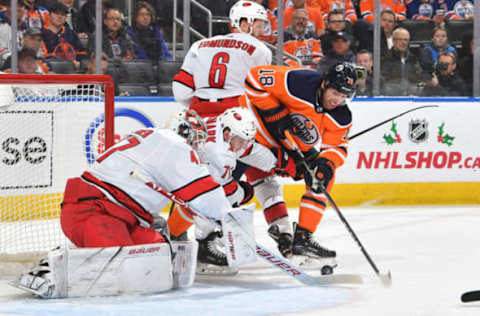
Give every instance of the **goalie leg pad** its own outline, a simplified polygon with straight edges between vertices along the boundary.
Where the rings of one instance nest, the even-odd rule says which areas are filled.
[[[223,234],[222,241],[224,245],[229,267],[236,267],[256,261],[256,244],[253,225],[253,212],[255,205],[251,204],[247,206],[233,209],[222,221],[222,226]]]
[[[174,253],[173,266],[173,288],[181,288],[190,287],[194,282],[197,263],[197,259],[198,243],[195,241],[171,241],[171,245]]]
[[[108,296],[126,294],[147,294],[165,291],[173,288],[173,281],[170,246],[166,243],[160,243],[121,247],[91,248],[61,249],[49,252],[48,259],[49,272],[44,274],[36,274],[35,270],[21,276],[18,281],[18,287],[33,293],[43,298],[82,297],[93,296]],[[32,279],[29,275],[37,277]]]

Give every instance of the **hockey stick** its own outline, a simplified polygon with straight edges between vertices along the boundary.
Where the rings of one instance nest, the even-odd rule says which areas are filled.
[[[368,132],[376,128],[393,120],[406,114],[423,108],[438,107],[438,105],[423,105],[425,106],[421,106],[408,110],[388,119],[372,126],[349,137],[348,140],[351,140]]]
[[[480,301],[480,290],[474,290],[476,291],[471,291],[463,293],[461,296],[461,301],[465,303],[477,301]]]
[[[285,131],[286,141],[290,143],[290,145],[297,153],[301,158],[300,163],[303,165],[307,172],[309,172],[312,179],[312,187],[319,187],[320,189],[336,212],[340,219],[346,227],[348,231],[355,241],[359,247],[361,251],[375,272],[382,282],[383,286],[389,287],[392,281],[391,276],[391,272],[389,271],[386,273],[381,273],[376,265],[373,261],[370,256],[342,213],[331,196],[320,181],[316,177],[313,170],[306,164],[305,158],[303,154],[289,132]]]
[[[336,275],[331,275],[316,277],[310,276],[292,264],[287,260],[273,253],[258,243],[257,242],[255,251],[257,255],[272,265],[288,275],[292,276],[297,280],[306,285],[313,286],[318,285],[341,284],[360,284],[364,282],[359,275],[350,274]],[[194,210],[186,203],[152,182],[147,180],[144,176],[134,171],[130,171],[130,176],[142,182],[155,191],[170,199],[179,205],[193,212],[194,215],[207,219],[209,219]],[[230,214],[229,214],[244,232],[246,231],[236,218]]]

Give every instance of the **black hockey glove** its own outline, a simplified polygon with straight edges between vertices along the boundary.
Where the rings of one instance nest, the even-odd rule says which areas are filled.
[[[238,181],[239,186],[240,186],[243,188],[244,192],[244,196],[240,204],[241,205],[248,203],[253,197],[254,193],[254,189],[252,185],[245,181]]]
[[[266,110],[262,110],[258,109],[259,114],[260,114],[267,129],[273,137],[277,140],[281,140],[285,139],[285,130],[292,130],[293,125],[289,115],[289,110],[283,105],[281,104],[276,107],[272,109]]]
[[[311,160],[307,163],[309,168],[304,173],[305,182],[310,188],[313,192],[318,193],[322,193],[321,186],[327,188],[334,175],[335,166],[333,162],[325,158],[321,157],[316,157],[315,159]]]

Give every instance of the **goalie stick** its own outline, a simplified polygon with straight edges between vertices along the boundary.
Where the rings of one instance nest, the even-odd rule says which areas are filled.
[[[474,290],[476,291],[471,291],[463,293],[461,296],[461,301],[465,303],[471,302],[480,301],[480,290]]]
[[[309,167],[302,152],[299,148],[292,136],[288,131],[285,131],[286,138],[284,142],[286,144],[300,156],[300,162],[304,167],[307,172],[309,172],[312,179],[312,187],[318,186],[322,192],[326,197],[328,201],[334,209],[342,222],[344,224],[348,231],[359,247],[362,253],[376,274],[380,279],[382,283],[385,287],[389,287],[392,281],[391,276],[391,272],[381,273],[376,265],[373,261],[370,256],[342,213],[331,196],[325,188],[322,183],[319,182],[315,175],[313,170]]]
[[[335,284],[362,284],[363,280],[359,275],[351,274],[337,274],[315,277],[311,276],[292,264],[288,260],[277,255],[264,247],[257,242],[255,251],[257,255],[267,262],[280,270],[286,274],[291,276],[303,284],[310,286],[321,286]],[[185,202],[176,197],[148,179],[134,171],[130,171],[130,176],[142,182],[155,191],[163,195],[179,205],[183,206],[190,211],[193,215],[205,218],[205,217],[193,209]],[[243,228],[234,216],[230,215],[243,231]]]

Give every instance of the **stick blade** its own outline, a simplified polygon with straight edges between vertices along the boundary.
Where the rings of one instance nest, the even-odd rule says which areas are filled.
[[[390,270],[385,273],[379,273],[378,276],[379,276],[383,286],[387,288],[391,287],[392,283],[392,278]]]
[[[332,285],[339,284],[350,285],[363,284],[363,280],[361,276],[356,274],[332,274],[330,275],[326,275],[318,277],[313,277],[311,278],[315,280],[315,285],[325,286],[326,285]]]
[[[472,291],[463,293],[461,296],[461,301],[465,303],[477,301],[480,301],[480,290],[476,290],[478,291]]]

